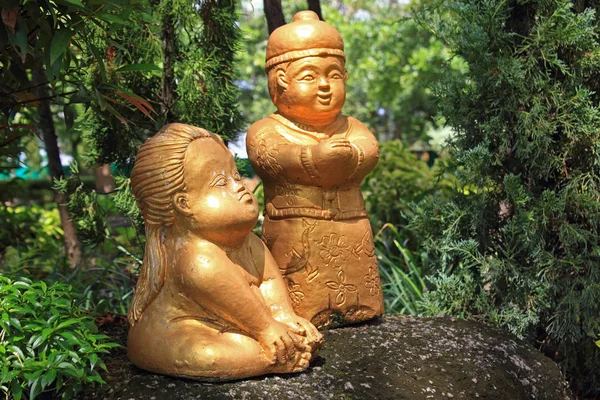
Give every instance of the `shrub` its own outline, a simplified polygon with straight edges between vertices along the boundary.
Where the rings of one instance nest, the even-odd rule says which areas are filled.
[[[63,399],[73,397],[85,383],[104,383],[98,372],[98,368],[106,369],[99,355],[107,352],[118,344],[106,342],[107,336],[98,334],[93,318],[83,313],[77,303],[78,295],[67,285],[56,283],[48,287],[44,282],[33,282],[25,277],[15,281],[0,275],[0,357],[2,368],[0,375],[0,389],[8,397],[12,396],[16,400],[25,395],[32,399],[44,391],[52,392],[54,397],[60,395]]]
[[[426,162],[419,160],[400,140],[393,140],[386,142],[380,143],[380,156],[377,166],[364,180],[361,187],[365,200],[365,206],[375,231],[381,229],[387,222],[397,227],[404,227],[412,214],[411,203],[419,201],[427,197],[434,197],[445,196],[452,189],[453,181],[451,174],[439,176],[436,168],[430,168]]]
[[[47,207],[34,205],[10,207],[0,204],[0,248],[0,266],[3,271],[32,273],[38,277],[45,277],[53,270],[66,266],[66,258],[63,250],[63,235],[58,210],[55,205]]]
[[[456,131],[450,146],[451,160],[460,182],[458,190],[447,200],[428,199],[420,204],[411,227],[419,232],[432,260],[443,272],[435,282],[440,293],[428,295],[429,307],[469,316],[479,314],[519,334],[530,338],[559,361],[582,396],[600,393],[600,350],[594,344],[600,325],[600,64],[599,18],[591,7],[599,5],[593,1],[539,0],[444,1],[454,18],[442,18],[448,10],[422,14],[421,19],[459,56],[469,63],[468,80],[459,80],[451,77],[442,82],[438,95],[442,115]],[[455,307],[456,296],[464,297]]]

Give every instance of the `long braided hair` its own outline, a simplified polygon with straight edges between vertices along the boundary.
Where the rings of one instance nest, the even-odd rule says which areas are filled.
[[[146,245],[141,271],[136,288],[128,313],[128,320],[132,326],[140,319],[144,310],[156,297],[160,292],[165,281],[166,273],[166,255],[164,241],[165,230],[175,222],[175,211],[172,200],[174,195],[185,191],[184,172],[184,161],[187,148],[193,140],[204,138],[213,138],[221,141],[219,136],[201,128],[179,123],[173,123],[165,126],[156,134],[145,142],[138,151],[131,176],[131,183],[134,195],[145,221]]]

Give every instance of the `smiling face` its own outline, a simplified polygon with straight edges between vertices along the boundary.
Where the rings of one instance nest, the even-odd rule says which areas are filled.
[[[278,111],[288,118],[305,124],[321,126],[332,122],[342,109],[345,101],[345,84],[347,75],[342,58],[333,56],[325,57],[307,57],[291,62],[285,71],[281,68],[274,71],[278,84],[283,90],[280,96],[274,98]]]
[[[190,227],[194,232],[205,239],[216,243],[225,244],[238,237],[247,235],[255,225],[258,217],[258,207],[257,202],[253,194],[247,190],[237,170],[234,159],[230,151],[221,143],[211,138],[192,141],[187,150],[184,163],[184,178],[186,186],[185,193],[181,193],[175,196],[174,200],[177,210],[191,220]]]

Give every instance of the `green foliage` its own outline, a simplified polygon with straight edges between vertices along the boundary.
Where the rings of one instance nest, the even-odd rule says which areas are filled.
[[[444,76],[461,77],[467,67],[460,57],[451,57],[443,43],[415,22],[410,15],[410,7],[391,6],[387,3],[368,2],[357,7],[350,13],[340,13],[329,7],[324,7],[325,19],[339,30],[344,40],[349,75],[347,100],[344,112],[359,119],[373,130],[381,140],[395,138],[412,145],[417,142],[427,145],[430,131],[440,128],[440,122],[434,117],[437,113],[433,99],[433,86]],[[412,1],[416,5],[422,1]]]
[[[451,58],[445,46],[428,31],[414,22],[408,13],[409,7],[391,3],[363,1],[339,2],[337,6],[330,6],[322,2],[323,18],[341,33],[345,43],[346,65],[349,75],[344,113],[363,121],[381,140],[399,138],[411,145],[418,142],[428,145],[430,130],[440,128],[440,123],[435,117],[436,111],[431,87],[444,75],[461,76],[466,70],[466,64],[457,57]],[[265,117],[275,109],[268,95],[266,76],[264,70],[264,59],[268,34],[264,15],[248,8],[240,21],[245,41],[245,50],[240,56],[240,71],[244,77],[240,102],[246,121],[251,123]],[[286,16],[289,22],[294,12],[307,8],[304,0],[283,3]]]
[[[0,233],[0,269],[5,276],[27,276],[44,281],[49,285],[57,281],[70,284],[77,293],[83,293],[81,304],[83,308],[100,314],[106,312],[122,315],[126,314],[135,283],[132,275],[140,268],[143,251],[143,239],[134,228],[118,227],[108,227],[108,238],[102,238],[102,243],[92,243],[86,249],[86,262],[74,269],[69,268],[62,244],[63,236],[57,207],[31,205],[14,207],[0,206],[0,222],[4,228]],[[96,199],[101,206],[110,210],[104,199]]]
[[[235,0],[226,1],[206,0],[202,4],[198,14],[202,22],[199,38],[190,37],[190,44],[196,43],[197,49],[192,53],[197,55],[191,58],[188,52],[179,65],[183,76],[177,88],[179,97],[185,104],[178,113],[182,122],[187,122],[204,128],[221,135],[225,141],[235,139],[241,129],[241,119],[238,107],[239,90],[236,84],[236,70],[235,66],[236,54],[240,49],[241,33],[237,23],[238,19]]]
[[[0,158],[3,162],[2,167],[12,168],[18,164],[18,152],[22,150],[21,139],[32,132],[39,136],[37,128],[22,116],[38,105],[35,88],[30,79],[32,70],[42,68],[54,92],[50,99],[63,112],[66,131],[72,129],[75,103],[96,104],[103,109],[114,110],[106,101],[118,101],[115,91],[108,82],[103,50],[96,45],[95,38],[101,36],[111,40],[116,27],[127,24],[133,10],[144,7],[142,3],[125,1],[121,2],[102,3],[91,1],[29,2],[9,1],[3,8],[3,17],[0,26],[0,72],[1,80],[0,93],[5,100],[0,105]],[[88,69],[96,69],[100,72],[98,81],[86,82],[85,77]]]
[[[93,318],[83,313],[77,303],[78,295],[70,286],[58,283],[48,286],[43,282],[36,282],[23,278],[14,281],[4,276],[0,276],[0,358],[2,367],[0,375],[0,389],[6,396],[17,400],[27,397],[33,399],[43,392],[49,392],[64,399],[74,397],[80,390],[83,384],[104,383],[98,372],[98,368],[107,369],[99,356],[118,344],[106,342],[107,336],[98,334]]]
[[[47,276],[52,270],[66,266],[66,260],[62,245],[63,235],[57,208],[43,207],[34,204],[26,206],[11,207],[0,204],[0,246],[0,266],[3,271],[20,272],[20,273],[29,272],[34,263],[41,276]]]
[[[391,224],[386,224],[375,237],[376,252],[380,270],[386,312],[393,313],[416,315],[420,315],[420,301],[427,290],[423,276],[421,265],[426,264],[427,254],[420,254],[421,259],[417,258],[409,249],[403,246],[401,233]]]
[[[440,197],[447,196],[451,191],[454,183],[452,176],[448,173],[440,175],[437,168],[430,168],[425,162],[420,160],[404,145],[398,140],[380,143],[380,155],[377,166],[364,180],[361,187],[365,200],[365,206],[375,231],[381,229],[387,222],[397,227],[404,227],[412,214],[411,203],[417,202],[427,197]]]
[[[459,186],[448,200],[427,199],[420,204],[410,227],[419,233],[433,263],[438,264],[442,272],[434,281],[439,292],[428,295],[425,303],[430,312],[449,312],[466,316],[478,314],[521,335],[535,339],[564,366],[573,384],[582,395],[600,392],[600,351],[593,343],[600,326],[600,179],[600,86],[600,51],[598,15],[589,6],[596,3],[583,1],[575,5],[567,0],[521,1],[484,1],[448,1],[452,18],[446,18],[447,9],[421,14],[420,21],[469,64],[468,80],[446,76],[437,94],[442,114],[456,132],[451,143],[451,161],[447,167],[458,172]]]

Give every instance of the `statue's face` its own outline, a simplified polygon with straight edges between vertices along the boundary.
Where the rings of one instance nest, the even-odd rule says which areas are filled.
[[[258,205],[255,197],[245,186],[237,170],[234,159],[231,153],[225,146],[213,139],[199,139],[192,142],[188,147],[185,159],[184,169],[187,205],[194,220],[194,224],[205,238],[210,239],[215,235],[246,231],[250,232],[256,223],[258,216]]]
[[[284,92],[278,100],[276,106],[281,113],[291,118],[307,124],[312,124],[335,118],[344,105],[346,92],[345,93],[346,72],[343,59],[333,56],[325,57],[307,57],[291,62],[286,69],[284,80]]]

